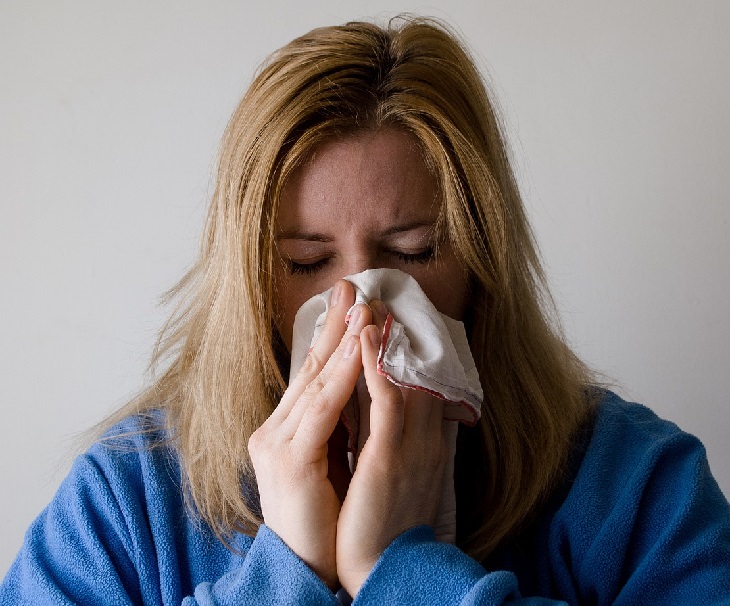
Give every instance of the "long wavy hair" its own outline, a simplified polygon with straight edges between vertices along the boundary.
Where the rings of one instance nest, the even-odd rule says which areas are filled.
[[[221,147],[216,180],[198,261],[172,292],[179,302],[160,337],[153,362],[162,369],[150,387],[109,420],[164,409],[171,441],[178,454],[188,503],[224,541],[235,532],[254,533],[262,522],[255,494],[255,480],[247,449],[248,438],[275,408],[285,389],[285,354],[274,324],[274,265],[280,262],[273,242],[280,191],[292,171],[308,158],[318,143],[365,129],[399,128],[419,143],[426,164],[436,177],[442,204],[439,224],[471,277],[473,302],[467,324],[485,395],[481,421],[476,428],[461,428],[457,449],[457,545],[482,560],[528,520],[561,477],[574,434],[589,410],[584,393],[591,374],[566,345],[558,330],[535,245],[509,161],[498,118],[477,68],[457,36],[439,21],[402,16],[383,26],[362,22],[316,29],[276,51],[260,70],[228,123]]]

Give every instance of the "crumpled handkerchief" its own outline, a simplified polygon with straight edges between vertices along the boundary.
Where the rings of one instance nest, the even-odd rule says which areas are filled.
[[[473,425],[479,418],[483,394],[478,373],[472,357],[463,323],[442,314],[436,309],[412,276],[398,269],[369,269],[345,278],[355,286],[356,303],[367,303],[374,299],[382,299],[389,312],[384,328],[378,360],[378,372],[399,386],[426,391],[446,401],[445,418]],[[290,378],[294,377],[301,367],[311,347],[323,329],[332,289],[308,299],[298,311],[294,321]],[[343,421],[350,433],[352,451],[358,452],[356,432],[359,419],[357,413],[350,410],[343,413]],[[357,391],[359,399],[367,393],[362,376]]]
[[[437,540],[454,544],[456,535],[456,505],[453,475],[458,420],[473,426],[479,418],[483,394],[478,373],[472,357],[463,323],[439,313],[410,274],[394,269],[373,269],[345,277],[355,287],[356,303],[368,303],[374,299],[382,300],[389,312],[384,326],[376,370],[398,386],[426,391],[446,401],[443,417],[451,422],[445,425],[445,435],[448,445],[448,467],[444,475],[438,514],[434,524],[434,529]],[[290,379],[298,373],[310,349],[323,329],[331,293],[331,289],[306,301],[298,312],[294,321]],[[348,432],[348,456],[350,471],[354,472],[358,456],[368,438],[370,397],[362,372],[354,393],[343,410],[341,420]]]

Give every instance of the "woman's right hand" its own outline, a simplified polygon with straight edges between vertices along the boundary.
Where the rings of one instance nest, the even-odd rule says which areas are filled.
[[[347,327],[344,316],[355,300],[354,289],[348,282],[341,280],[335,285],[324,329],[307,357],[303,366],[284,394],[278,406],[269,418],[250,438],[248,448],[256,474],[264,522],[333,590],[338,584],[336,564],[336,536],[340,502],[328,475],[328,442],[337,424],[341,412],[351,395],[362,367],[359,335],[363,327],[371,322],[368,306],[358,305]]]

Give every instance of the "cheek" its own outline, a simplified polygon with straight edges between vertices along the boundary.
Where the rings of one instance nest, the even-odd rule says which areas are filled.
[[[427,266],[423,271],[409,271],[418,282],[424,292],[434,305],[438,311],[456,320],[464,320],[469,302],[469,278],[468,273],[456,257],[451,249],[443,247],[441,259],[434,265]]]
[[[468,287],[466,278],[460,271],[454,275],[430,276],[425,280],[419,282],[423,290],[439,312],[456,320],[463,320],[465,315],[468,298]]]
[[[327,286],[322,287],[313,280],[287,277],[280,280],[277,290],[277,299],[275,323],[277,328],[288,351],[291,352],[293,326],[296,314],[299,309],[307,300],[328,288]]]
[[[295,297],[296,291],[292,289],[290,282],[282,272],[277,272],[275,279],[274,302],[274,323],[288,351],[291,351],[292,331],[294,318],[299,305]]]
[[[287,292],[288,289],[284,289],[283,297],[281,298],[281,302],[277,310],[276,324],[279,331],[288,351],[291,352],[293,326],[296,313],[301,305],[306,299],[299,300],[295,293]]]
[[[294,319],[298,307],[293,301],[289,301],[284,306],[278,325],[279,330],[288,351],[291,352],[292,342],[292,335]]]

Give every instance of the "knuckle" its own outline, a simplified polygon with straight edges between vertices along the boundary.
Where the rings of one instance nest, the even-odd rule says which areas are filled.
[[[311,406],[311,410],[312,414],[316,416],[322,414],[324,414],[329,411],[333,404],[333,402],[326,390],[321,390],[316,398],[312,401]]]
[[[287,447],[288,441],[285,434],[280,431],[262,431],[260,427],[249,437],[247,445],[250,459],[256,473],[270,473],[285,461],[290,460],[290,454]]]
[[[315,400],[318,395],[324,390],[326,384],[324,379],[320,373],[315,376],[307,385],[302,395],[309,399]]]
[[[251,434],[248,440],[248,451],[253,458],[256,454],[257,456],[265,443],[262,428],[259,428]]]
[[[314,348],[307,355],[301,368],[300,372],[306,376],[317,375],[323,367],[325,362]]]

